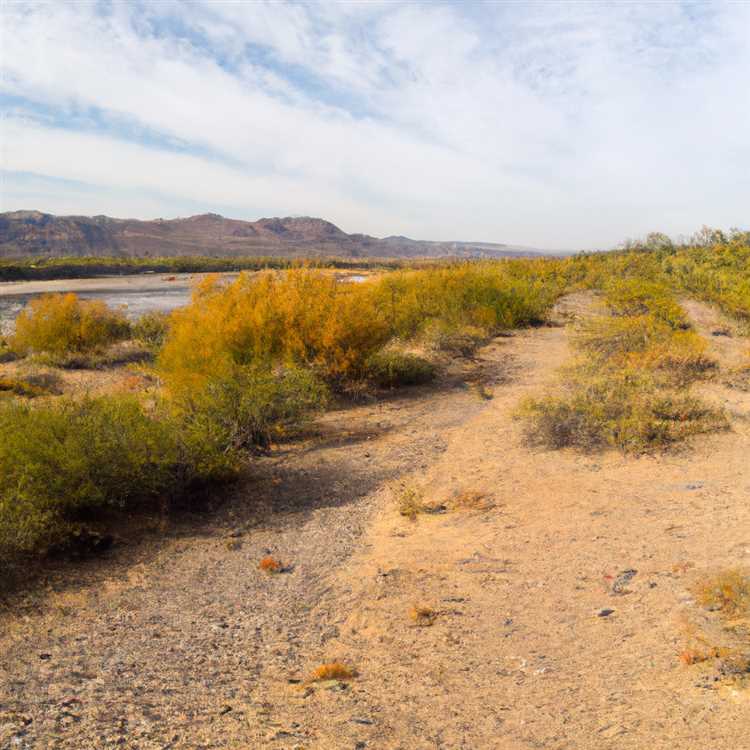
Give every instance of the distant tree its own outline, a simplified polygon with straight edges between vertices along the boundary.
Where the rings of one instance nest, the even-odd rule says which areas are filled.
[[[669,236],[661,232],[651,232],[645,237],[644,245],[650,250],[667,250],[672,249],[674,245],[673,242]]]
[[[723,231],[703,225],[700,230],[693,234],[690,240],[690,244],[697,247],[709,247],[714,245],[727,243],[727,238]]]

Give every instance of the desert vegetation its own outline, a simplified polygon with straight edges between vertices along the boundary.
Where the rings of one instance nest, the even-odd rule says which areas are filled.
[[[531,441],[548,448],[571,446],[583,450],[618,449],[635,453],[669,447],[690,436],[726,427],[725,415],[693,393],[692,386],[717,374],[704,340],[692,329],[679,301],[682,294],[712,301],[741,322],[750,320],[750,241],[746,233],[703,232],[683,245],[674,245],[658,234],[609,254],[583,254],[569,258],[424,264],[418,268],[399,264],[359,284],[343,284],[328,272],[311,267],[269,268],[226,284],[211,276],[195,289],[192,304],[170,315],[150,314],[130,324],[120,312],[69,294],[38,298],[19,315],[14,332],[1,343],[0,357],[21,366],[0,378],[0,551],[5,558],[46,550],[100,510],[168,505],[194,484],[227,480],[261,450],[342,394],[429,383],[447,358],[470,357],[479,345],[504,331],[543,323],[556,300],[569,290],[592,289],[602,296],[603,314],[578,324],[575,335],[577,359],[563,372],[559,391],[530,400],[523,408]],[[130,340],[143,349],[153,387],[146,392],[90,397],[60,395],[60,385],[23,372],[24,362],[109,366],[114,360],[111,351]],[[419,494],[405,492],[397,504],[408,518],[426,510]],[[190,259],[170,259],[170,269],[180,270]],[[213,258],[199,269],[226,268]],[[739,388],[744,382],[742,369],[734,375]]]
[[[603,291],[606,313],[580,324],[575,344],[580,353],[578,359],[564,371],[562,393],[528,401],[523,408],[529,421],[528,436],[532,442],[551,448],[571,446],[586,450],[610,447],[635,452],[667,447],[692,435],[724,428],[727,424],[724,415],[689,392],[689,385],[711,375],[717,365],[706,353],[706,343],[692,330],[682,310],[668,287],[645,280],[632,278],[608,282]]]
[[[5,559],[58,545],[85,520],[102,511],[171,504],[196,483],[229,479],[255,450],[268,448],[274,436],[297,427],[308,415],[323,407],[332,393],[358,387],[390,388],[429,382],[436,374],[435,363],[408,350],[407,343],[420,341],[431,327],[459,335],[467,328],[477,333],[476,342],[504,329],[541,322],[563,287],[543,264],[530,263],[523,268],[502,264],[460,264],[454,267],[404,271],[360,284],[343,284],[329,274],[310,268],[245,275],[227,286],[211,277],[196,289],[192,304],[170,316],[150,313],[131,325],[120,313],[99,302],[84,301],[72,294],[36,298],[20,315],[6,348],[14,357],[61,366],[88,356],[82,366],[111,361],[109,352],[127,338],[141,343],[153,357],[152,376],[162,387],[148,393],[87,397],[29,398],[51,393],[27,378],[3,379],[3,392],[13,396],[0,406],[0,431],[4,438],[0,456],[0,549]]]

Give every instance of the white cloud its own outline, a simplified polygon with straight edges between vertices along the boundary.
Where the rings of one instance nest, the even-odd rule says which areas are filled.
[[[750,99],[746,92],[750,63],[744,32],[750,27],[750,6],[742,4],[699,6],[678,3],[449,5],[225,3],[113,4],[102,14],[100,4],[5,4],[1,91],[14,97],[2,125],[4,169],[51,178],[33,207],[48,210],[75,205],[77,213],[125,213],[127,208],[154,206],[149,216],[201,205],[247,218],[278,213],[323,215],[348,230],[436,238],[471,238],[559,247],[606,245],[655,228],[686,233],[703,222],[726,226],[745,222],[750,168]],[[14,208],[35,197],[10,174],[3,188],[3,207]],[[87,190],[54,198],[59,178],[97,186],[96,201]]]

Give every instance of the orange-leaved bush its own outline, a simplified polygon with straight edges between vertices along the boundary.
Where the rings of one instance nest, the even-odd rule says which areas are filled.
[[[73,293],[45,295],[31,301],[16,319],[15,332],[10,341],[11,348],[19,354],[42,352],[59,355],[74,352],[84,352],[101,348],[128,337],[130,329],[129,323],[122,313],[112,309],[103,302],[95,300],[83,300]]]
[[[252,275],[244,274],[228,286],[222,286],[217,278],[208,279],[196,289],[191,305],[173,315],[170,331],[158,360],[158,369],[171,391],[201,388],[214,377],[230,371],[236,366],[271,367],[278,364],[311,367],[330,381],[359,379],[365,375],[367,359],[386,344],[390,336],[389,326],[376,305],[369,284],[343,284],[330,275],[317,271],[299,269],[283,273],[265,272]]]

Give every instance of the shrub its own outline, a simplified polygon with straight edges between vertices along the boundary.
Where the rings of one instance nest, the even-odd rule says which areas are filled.
[[[175,312],[168,337],[159,358],[158,368],[170,388],[188,383],[193,387],[230,366],[267,366],[274,363],[311,367],[331,382],[362,379],[366,373],[366,363],[369,357],[383,347],[389,337],[387,324],[375,307],[367,283],[352,285],[343,284],[320,272],[297,270],[280,275],[269,273],[241,277],[225,289],[210,281],[196,291],[193,303],[188,308]]]
[[[368,379],[374,382],[381,387],[390,388],[401,386],[410,386],[423,384],[433,381],[436,375],[436,368],[432,363],[421,357],[391,349],[386,349],[372,356],[367,363]]]
[[[223,373],[216,373],[201,386],[193,390],[182,389],[172,392],[170,403],[181,428],[188,437],[197,432],[197,439],[207,440],[219,450],[229,453],[234,453],[257,446],[268,447],[273,433],[298,424],[303,418],[323,405],[327,397],[326,388],[312,372],[298,368],[284,368],[273,370],[263,367],[228,365]]]
[[[0,552],[30,551],[57,541],[69,532],[71,523],[80,512],[105,506],[122,508],[137,500],[153,498],[175,489],[179,453],[176,438],[166,426],[146,414],[134,399],[110,397],[75,401],[63,398],[36,407],[16,402],[0,404]]]
[[[698,399],[686,394],[665,391],[647,374],[625,372],[592,378],[586,374],[569,382],[563,395],[527,400],[521,408],[528,421],[526,433],[530,443],[552,449],[574,447],[585,451],[611,447],[637,453],[670,446],[690,436],[726,428],[728,423],[723,412],[705,405]]]
[[[74,293],[46,295],[32,300],[16,319],[15,332],[10,341],[12,349],[20,354],[40,352],[56,355],[85,352],[99,349],[127,337],[130,330],[128,322],[120,312],[111,309],[102,301],[81,300]]]
[[[730,569],[721,572],[710,578],[701,582],[696,588],[697,599],[701,605],[713,611],[717,611],[728,617],[750,617],[750,575],[744,573],[737,569]]]
[[[426,512],[427,508],[424,500],[423,493],[418,488],[411,486],[404,486],[395,491],[395,498],[398,506],[399,514],[410,519],[414,522],[419,514]]]
[[[664,284],[637,277],[633,278],[617,279],[609,282],[605,287],[605,299],[608,305],[615,315],[621,316],[634,317],[649,315],[673,329],[687,329],[689,325],[685,313],[673,297],[673,292]]]
[[[167,336],[169,328],[170,314],[158,311],[154,311],[143,314],[132,326],[131,334],[133,338],[153,350],[157,350],[161,348]]]
[[[422,342],[431,350],[448,354],[452,356],[471,357],[481,345],[485,343],[489,337],[487,331],[473,326],[455,326],[440,320],[432,319],[424,327],[421,337]]]
[[[307,270],[245,275],[225,288],[210,279],[196,290],[192,305],[173,314],[169,333],[159,357],[158,368],[168,387],[196,387],[231,365],[289,364],[312,368],[334,386],[366,380],[371,360],[393,338],[407,340],[420,334],[431,321],[440,321],[453,330],[494,331],[541,321],[562,287],[541,274],[518,278],[501,264],[464,264],[448,268],[391,274],[359,284],[343,284],[325,273]]]

